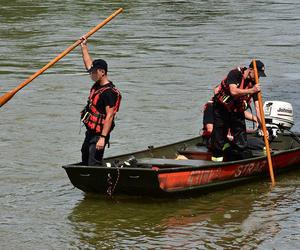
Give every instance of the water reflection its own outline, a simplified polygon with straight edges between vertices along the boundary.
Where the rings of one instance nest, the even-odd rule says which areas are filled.
[[[254,185],[247,186],[206,195],[196,198],[172,200],[170,199],[147,199],[139,197],[133,198],[123,196],[119,197],[114,201],[110,200],[106,200],[98,196],[88,196],[75,207],[69,217],[81,246],[87,246],[91,248],[110,247],[118,248],[138,246],[142,248],[153,247],[165,247],[189,249],[193,248],[212,247],[221,246],[230,248],[247,245],[250,236],[253,246],[257,246],[260,242],[253,237],[256,233],[251,224],[256,222],[250,217],[257,202],[262,200],[268,195],[269,187],[267,183],[264,185],[259,188]],[[259,231],[264,225],[257,224]]]

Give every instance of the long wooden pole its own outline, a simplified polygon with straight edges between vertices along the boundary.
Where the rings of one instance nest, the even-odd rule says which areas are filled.
[[[11,99],[17,92],[23,88],[40,75],[45,71],[52,66],[62,58],[72,51],[75,48],[81,43],[81,39],[79,39],[73,44],[51,61],[38,71],[34,74],[32,75],[18,86],[0,97],[0,107],[1,107]],[[123,10],[124,9],[120,8],[107,18],[84,35],[86,39],[87,38],[94,34],[97,31],[106,24],[123,11]]]
[[[275,181],[273,169],[272,160],[271,156],[269,143],[267,135],[267,131],[266,126],[264,113],[263,108],[262,95],[261,90],[258,94],[259,109],[260,113],[261,121],[261,125],[263,132],[265,145],[266,149],[269,171],[272,183],[272,186],[275,186]],[[253,59],[253,65],[255,76],[255,80],[256,84],[259,84],[258,72],[257,70],[256,61],[257,60]]]

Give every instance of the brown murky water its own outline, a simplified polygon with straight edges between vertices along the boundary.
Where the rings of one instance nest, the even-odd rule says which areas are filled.
[[[95,58],[101,57],[109,62],[111,80],[115,82],[123,93],[123,101],[116,128],[112,136],[112,147],[105,152],[107,156],[143,149],[150,145],[160,145],[192,137],[198,134],[202,118],[201,106],[211,95],[212,89],[232,67],[242,64],[248,65],[253,57],[265,61],[268,78],[261,80],[264,100],[279,100],[291,102],[295,112],[295,122],[294,131],[300,131],[299,117],[300,53],[300,3],[296,0],[272,0],[248,2],[242,1],[94,1],[41,1],[0,1],[0,94],[7,92],[39,69],[90,29],[121,6],[126,10],[89,40],[91,54]],[[79,161],[83,132],[79,135],[79,113],[85,102],[91,83],[83,68],[80,50],[76,49],[51,69],[27,86],[0,110],[0,212],[0,249],[228,249],[300,249],[300,172],[291,173],[277,178],[277,186],[271,190],[268,182],[255,183],[194,198],[171,200],[161,200],[122,196],[112,200],[100,196],[86,195],[72,187],[61,165]]]

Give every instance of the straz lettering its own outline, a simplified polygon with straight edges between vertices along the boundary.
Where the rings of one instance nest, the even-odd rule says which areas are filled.
[[[260,173],[263,172],[266,167],[266,161],[262,161],[258,162],[252,162],[248,164],[238,166],[238,167],[235,171],[234,177],[239,177],[252,175],[256,173]]]
[[[206,170],[192,171],[188,179],[187,183],[189,186],[193,186],[202,184],[206,184],[218,178],[220,174],[220,169],[208,169],[210,170]]]

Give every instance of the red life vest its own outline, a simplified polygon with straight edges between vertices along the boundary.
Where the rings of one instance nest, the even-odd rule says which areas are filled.
[[[246,110],[249,106],[251,103],[251,99],[252,95],[248,94],[243,96],[237,97],[233,97],[230,92],[229,84],[225,83],[227,82],[227,76],[225,79],[224,78],[218,88],[218,93],[216,93],[215,98],[216,96],[218,102],[224,106],[229,112],[242,112]],[[236,86],[240,89],[249,89],[253,87],[252,81],[245,85],[245,79],[243,75],[245,69],[237,68],[238,71],[242,73],[242,78],[241,82]]]
[[[106,113],[101,113],[101,111],[97,109],[97,104],[102,94],[106,91],[110,89],[111,90],[117,94],[117,99],[116,103],[114,107],[114,114],[116,114],[119,110],[120,105],[121,101],[121,94],[119,90],[118,89],[114,87],[114,85],[109,84],[110,86],[105,87],[105,86],[97,90],[96,90],[95,86],[91,88],[87,106],[85,108],[82,112],[81,115],[81,119],[87,128],[88,129],[92,130],[96,133],[101,133],[103,128],[105,117],[106,119]]]

